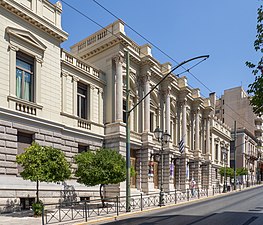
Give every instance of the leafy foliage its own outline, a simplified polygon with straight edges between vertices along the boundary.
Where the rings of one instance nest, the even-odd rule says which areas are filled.
[[[115,150],[107,149],[100,149],[94,152],[93,151],[83,152],[75,156],[75,160],[78,167],[74,175],[78,178],[78,182],[84,184],[88,186],[92,186],[100,184],[104,185],[109,184],[116,184],[121,182],[126,179],[126,172],[125,161],[124,157]]]
[[[71,176],[70,166],[65,157],[64,153],[57,149],[47,146],[41,146],[37,143],[33,141],[32,145],[25,149],[25,152],[19,155],[18,154],[16,158],[17,163],[21,165],[24,170],[20,173],[23,179],[34,181],[47,182],[56,182],[63,181]]]
[[[245,168],[236,168],[236,176],[240,176],[249,174],[248,173],[248,170]],[[234,169],[232,168],[227,167],[226,170],[226,177],[228,177],[233,178],[234,176]],[[224,167],[221,167],[219,171],[219,174],[222,176],[224,176]]]
[[[71,174],[70,165],[67,161],[63,152],[58,149],[46,146],[41,146],[37,143],[33,141],[32,145],[25,149],[25,152],[21,154],[16,156],[16,162],[23,167],[23,171],[20,173],[23,179],[32,181],[37,182],[37,203],[39,203],[38,192],[38,187],[39,182],[56,182],[63,181],[69,178]]]
[[[250,62],[246,62],[246,65],[250,68],[252,68],[252,73],[253,73],[255,77],[255,81],[247,87],[249,87],[248,93],[253,95],[250,100],[250,104],[253,106],[253,110],[256,114],[260,114],[259,115],[263,113],[263,62],[263,58],[262,56],[257,64]],[[263,53],[263,7],[261,4],[257,12],[257,32],[256,39],[254,42],[254,49],[258,52]]]
[[[234,177],[234,172],[233,168],[227,167],[226,166],[226,177],[232,177],[230,178]],[[219,173],[222,177],[223,176],[225,175],[225,167],[221,167],[219,171]]]
[[[248,172],[247,168],[237,168],[236,171],[236,175],[238,176],[247,175],[248,173]]]
[[[44,207],[42,202],[40,200],[39,202],[33,203],[32,206],[33,212],[34,210],[34,215],[38,216],[42,215],[42,213],[43,207]]]

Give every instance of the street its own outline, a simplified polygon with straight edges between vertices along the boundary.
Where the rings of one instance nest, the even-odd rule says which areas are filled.
[[[106,224],[129,224],[133,225],[138,224],[144,225],[148,224],[183,225],[232,225],[263,225],[263,188],[261,185],[260,187],[247,190],[228,195],[228,194],[218,198],[213,198],[207,201],[190,204],[182,206],[176,206],[136,215],[131,218],[127,218]]]

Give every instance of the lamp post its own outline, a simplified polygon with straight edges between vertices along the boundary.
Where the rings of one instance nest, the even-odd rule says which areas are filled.
[[[226,169],[227,155],[227,151],[224,147],[222,150],[223,155],[224,167],[224,182],[223,193],[226,193],[227,191],[227,184],[226,181],[227,183],[226,174]]]
[[[130,75],[129,76],[130,71],[129,66],[130,68],[129,51],[126,51],[126,100],[127,104],[126,111],[126,212],[130,212],[131,209],[130,204],[130,113],[148,96],[165,80],[168,76],[172,74],[173,71],[187,63],[194,60],[201,59],[205,60],[210,57],[209,56],[209,55],[198,56],[187,60],[180,63],[176,66],[164,76],[163,77],[151,90],[147,93],[131,108],[130,107],[130,77],[129,79]]]
[[[163,162],[164,148],[163,150],[164,143],[169,143],[171,135],[166,131],[164,133],[158,126],[154,131],[155,138],[161,143],[160,156],[161,154],[161,178],[160,189],[159,202],[159,206],[164,206],[164,200],[163,183]]]

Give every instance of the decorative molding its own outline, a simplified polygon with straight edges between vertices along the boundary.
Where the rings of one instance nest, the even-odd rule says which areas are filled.
[[[9,44],[9,49],[13,51],[17,51],[15,52],[19,51],[19,47],[16,46],[12,44]]]

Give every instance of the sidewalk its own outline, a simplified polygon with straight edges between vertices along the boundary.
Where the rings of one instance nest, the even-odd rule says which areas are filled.
[[[12,213],[0,214],[0,225],[41,225],[42,223],[41,217],[34,217],[32,211],[24,211],[20,212],[16,212]]]
[[[23,211],[21,212],[17,212],[4,214],[0,214],[0,225],[42,225],[42,217],[34,217],[32,211]],[[100,222],[112,221],[117,217],[129,217],[135,214],[138,214],[149,211],[158,210],[161,208],[159,207],[154,207],[154,206],[149,208],[142,211],[136,211],[138,210],[128,213],[122,213],[121,212],[119,216],[113,214],[109,214],[101,216],[96,217],[88,218],[88,222],[84,222],[84,219],[70,221],[58,223],[54,223],[57,225],[75,225],[100,224]],[[239,191],[244,191],[249,189],[258,187],[263,186],[263,185],[256,185],[251,187],[240,190],[238,189],[235,191],[228,192],[215,195],[214,196],[212,195],[208,197],[203,197],[199,199],[195,198],[190,201],[185,201],[179,202],[176,204],[166,204],[168,205],[161,207],[164,208],[176,206],[189,204],[199,201],[204,201],[208,200],[212,198],[217,198],[226,195],[232,194]]]

